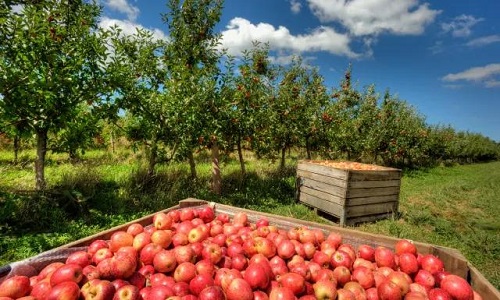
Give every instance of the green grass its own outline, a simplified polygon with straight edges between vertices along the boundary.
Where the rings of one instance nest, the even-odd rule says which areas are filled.
[[[202,153],[198,156],[197,179],[190,179],[187,162],[158,166],[156,176],[148,177],[141,165],[140,155],[122,150],[119,155],[112,155],[103,151],[88,151],[80,163],[70,164],[64,155],[49,155],[46,171],[48,190],[42,194],[34,193],[33,152],[22,152],[23,162],[13,166],[11,153],[0,150],[0,265],[29,257],[41,252],[174,205],[181,199],[193,197],[280,215],[320,222],[331,222],[315,214],[311,209],[294,202],[294,189],[296,158],[289,159],[285,170],[278,170],[278,163],[266,160],[257,160],[247,153],[247,176],[241,177],[238,161],[231,157],[221,157],[221,168],[223,179],[222,197],[210,193],[210,165],[207,156]],[[456,248],[484,274],[496,287],[500,287],[500,197],[500,161],[491,163],[449,167],[439,167],[424,171],[405,172],[402,180],[399,218],[360,225],[355,229]]]

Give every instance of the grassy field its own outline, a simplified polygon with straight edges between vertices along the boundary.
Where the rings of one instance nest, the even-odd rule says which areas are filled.
[[[43,194],[33,194],[34,178],[31,152],[21,153],[21,164],[11,165],[12,156],[10,152],[0,151],[0,265],[24,258],[170,206],[187,197],[194,197],[236,206],[319,222],[331,222],[318,216],[310,209],[294,202],[294,187],[296,158],[289,158],[287,168],[279,171],[277,162],[254,159],[249,153],[247,157],[247,176],[242,178],[239,171],[239,163],[231,157],[222,158],[223,190],[222,196],[213,195],[209,190],[210,163],[203,153],[198,156],[198,179],[190,180],[187,164],[174,164],[159,167],[157,175],[152,178],[147,177],[140,163],[142,157],[128,152],[112,155],[106,152],[94,151],[87,153],[81,163],[70,165],[64,155],[49,155],[46,173],[49,189]],[[500,161],[491,163],[450,167],[439,167],[424,171],[405,172],[402,181],[400,203],[400,214],[397,218],[361,225],[355,229],[456,248],[484,274],[496,287],[500,286]]]

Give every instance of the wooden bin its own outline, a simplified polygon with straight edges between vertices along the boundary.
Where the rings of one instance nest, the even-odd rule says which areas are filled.
[[[349,162],[318,161],[304,160],[298,162],[297,173],[297,197],[300,202],[326,213],[339,219],[340,226],[353,225],[357,223],[377,220],[393,216],[398,210],[401,174],[401,170],[373,165]]]
[[[363,232],[357,230],[322,224],[250,210],[220,204],[192,198],[179,201],[178,205],[161,211],[163,212],[190,207],[195,208],[209,205],[214,208],[216,215],[223,213],[228,214],[232,219],[238,211],[246,213],[250,222],[254,222],[260,218],[264,217],[268,219],[270,224],[286,230],[300,226],[304,226],[313,229],[321,229],[326,235],[333,231],[342,235],[343,243],[349,243],[356,248],[363,243],[374,247],[379,246],[388,247],[392,249],[399,239],[382,235]],[[500,300],[500,292],[471,264],[462,255],[458,250],[425,243],[414,242],[419,253],[436,255],[443,261],[446,271],[466,279],[471,285],[484,299],[493,300]],[[42,253],[29,259],[11,264],[16,266],[23,265],[22,271],[28,276],[36,274],[45,266],[54,261],[64,261],[72,249],[84,250],[92,241],[99,239],[108,240],[114,232],[127,229],[130,224],[137,223],[147,226],[152,224],[154,213],[99,233]],[[0,267],[0,283],[9,273],[10,265]],[[43,257],[54,257],[44,261]],[[62,253],[58,256],[52,253]]]

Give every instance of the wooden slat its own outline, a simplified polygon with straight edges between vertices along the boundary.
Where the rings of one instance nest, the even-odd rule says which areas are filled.
[[[344,206],[345,204],[345,199],[346,198],[337,196],[318,190],[312,189],[306,186],[302,186],[300,189],[300,192],[303,193],[313,196],[314,196],[325,201],[331,202],[339,205]]]
[[[346,225],[350,225],[351,226],[355,225],[359,223],[366,222],[372,222],[378,220],[390,218],[393,214],[394,213],[384,213],[382,214],[371,215],[365,216],[355,217],[347,218],[346,221]]]
[[[343,206],[332,202],[326,201],[315,196],[304,193],[302,193],[300,197],[300,201],[307,204],[311,206],[319,209],[334,216],[341,218],[344,214],[344,210]]]
[[[400,180],[375,180],[371,181],[349,181],[348,183],[348,187],[351,188],[369,188],[390,187],[399,187],[400,185]]]
[[[348,188],[346,197],[349,198],[364,197],[373,196],[394,195],[399,195],[400,189],[399,187],[384,187],[382,188],[357,188],[349,189]]]
[[[380,203],[364,205],[345,207],[347,219],[348,218],[362,216],[366,215],[379,214],[397,212],[397,202],[389,202],[385,203]]]
[[[347,186],[347,181],[343,179],[340,179],[333,177],[320,174],[314,173],[310,171],[298,169],[297,172],[297,176],[300,178],[308,178],[313,180],[342,188],[346,188]]]
[[[298,163],[297,169],[300,170],[307,171],[335,178],[342,180],[347,180],[348,176],[348,170],[338,169],[322,165],[306,162],[302,161]]]
[[[361,181],[384,180],[397,180],[401,178],[401,171],[397,170],[391,170],[369,171],[364,171],[352,170],[350,176],[350,181]]]
[[[395,202],[399,201],[399,195],[386,195],[382,196],[365,197],[353,198],[347,198],[345,201],[345,206],[352,206],[370,204],[388,202]]]
[[[307,178],[301,178],[301,186],[309,187],[309,188],[317,190],[337,196],[341,197],[345,197],[346,191],[344,188],[339,188],[341,187],[334,186],[321,182],[317,181]]]

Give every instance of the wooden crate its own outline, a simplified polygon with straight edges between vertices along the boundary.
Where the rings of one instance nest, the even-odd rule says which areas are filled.
[[[360,231],[352,229],[322,224],[250,210],[206,201],[192,198],[179,201],[178,205],[161,211],[163,212],[190,207],[194,208],[209,205],[214,208],[216,214],[226,213],[232,218],[237,212],[243,212],[247,214],[250,222],[254,222],[262,217],[268,218],[270,224],[283,229],[290,229],[299,226],[322,230],[326,235],[333,231],[343,236],[343,243],[348,243],[357,248],[360,244],[367,244],[374,247],[382,246],[394,249],[394,246],[399,239],[387,236]],[[8,275],[16,275],[8,272],[13,266],[25,273],[20,275],[35,274],[51,262],[58,261],[64,262],[67,256],[73,251],[85,249],[93,241],[97,239],[109,239],[114,232],[121,230],[126,230],[129,225],[139,223],[145,226],[151,225],[154,213],[141,218],[112,228],[102,232],[70,243],[42,253],[34,257],[25,260],[0,267],[0,283]],[[500,300],[500,292],[456,249],[439,246],[415,241],[418,252],[422,254],[434,254],[443,261],[446,271],[466,279],[472,286],[484,299],[493,300]],[[55,256],[54,253],[61,253]],[[23,264],[23,268],[18,267]]]
[[[393,216],[398,210],[401,174],[401,170],[373,165],[348,162],[318,161],[304,160],[298,162],[297,173],[297,198],[300,202],[337,218],[341,226],[376,220]]]

